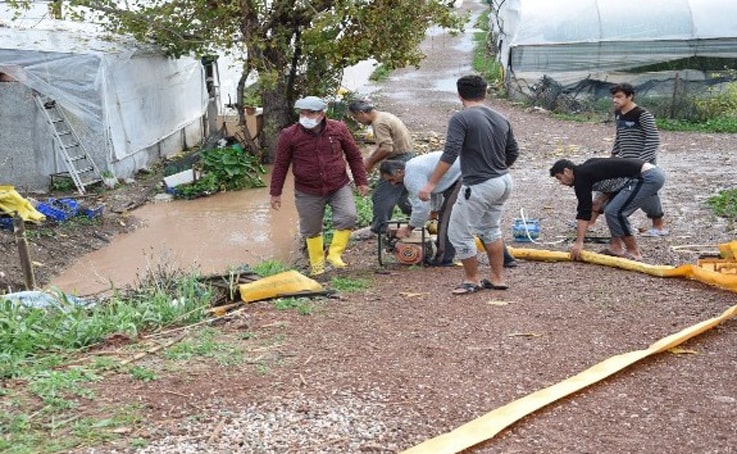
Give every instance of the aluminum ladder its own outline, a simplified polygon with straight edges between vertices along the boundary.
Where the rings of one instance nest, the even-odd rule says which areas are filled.
[[[87,187],[103,181],[98,168],[80,139],[63,110],[56,101],[38,93],[34,93],[34,97],[39,108],[44,116],[53,136],[54,148],[65,164],[67,172],[55,174],[71,178],[80,194],[84,196]]]

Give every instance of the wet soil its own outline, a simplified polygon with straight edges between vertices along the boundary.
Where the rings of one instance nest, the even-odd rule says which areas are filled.
[[[157,380],[143,382],[123,373],[112,373],[95,386],[95,399],[80,399],[80,412],[99,417],[134,404],[141,417],[115,439],[97,448],[81,447],[76,452],[170,452],[309,453],[398,452],[447,431],[532,392],[556,383],[616,354],[644,348],[663,337],[718,314],[737,302],[734,293],[687,280],[661,278],[583,263],[523,262],[506,273],[510,289],[454,297],[449,291],[462,280],[460,268],[379,267],[376,238],[352,241],[345,256],[349,269],[329,272],[319,280],[329,287],[336,286],[335,277],[369,283],[366,289],[338,292],[336,297],[312,300],[311,311],[281,310],[271,302],[253,303],[212,324],[217,328],[216,340],[240,352],[222,357],[201,356],[186,361],[152,353],[138,363],[156,373]],[[652,356],[603,381],[548,406],[514,424],[489,441],[467,450],[476,453],[688,452],[733,453],[737,444],[737,349],[737,322],[730,320],[681,346],[684,350]],[[510,118],[523,150],[511,173],[516,185],[505,215],[505,239],[513,246],[567,251],[575,209],[575,195],[547,175],[551,163],[562,156],[576,161],[609,154],[613,124],[571,123],[499,99],[488,103]],[[737,135],[662,132],[659,162],[669,175],[662,195],[670,236],[639,239],[645,263],[674,264],[694,262],[702,249],[735,238],[735,226],[712,214],[704,200],[737,180]],[[424,47],[429,56],[421,68],[396,71],[372,96],[378,108],[398,114],[419,137],[443,137],[448,116],[461,105],[438,81],[462,75],[469,57],[461,37],[433,36]],[[64,232],[64,236],[33,243],[38,259],[58,271],[78,254],[95,246],[86,237]],[[515,244],[511,235],[511,219],[522,215],[541,220],[540,244]],[[93,229],[114,236],[124,215],[114,215]],[[134,340],[142,345],[176,339],[179,332]],[[6,233],[2,233],[4,264],[13,259]],[[196,327],[186,332],[185,340],[195,340],[202,333]],[[648,226],[648,220],[638,212],[633,218],[635,225]],[[5,276],[18,283],[17,272]],[[481,6],[466,2],[472,12]]]

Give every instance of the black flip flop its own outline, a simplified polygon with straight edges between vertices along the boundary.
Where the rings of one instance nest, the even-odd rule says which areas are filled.
[[[482,288],[478,285],[470,282],[464,282],[452,290],[452,295],[461,295],[470,294],[478,292]]]
[[[482,285],[484,289],[501,290],[506,290],[510,287],[506,284],[493,284],[490,280],[486,279],[482,279],[481,281],[481,285]]]

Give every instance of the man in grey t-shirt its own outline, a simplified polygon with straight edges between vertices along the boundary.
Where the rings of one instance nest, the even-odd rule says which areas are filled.
[[[469,75],[457,79],[457,90],[464,109],[454,114],[449,121],[445,147],[441,158],[428,182],[419,193],[420,200],[429,200],[434,188],[456,159],[460,159],[460,163],[463,185],[452,211],[449,226],[449,238],[456,251],[456,257],[461,260],[464,270],[464,278],[461,284],[453,290],[454,294],[474,293],[483,287],[502,290],[508,288],[503,276],[503,246],[499,224],[504,202],[509,198],[512,188],[512,180],[507,168],[513,165],[519,155],[519,148],[508,120],[485,105],[487,83],[481,76]],[[485,244],[491,267],[490,279],[480,279],[476,254],[475,235]]]

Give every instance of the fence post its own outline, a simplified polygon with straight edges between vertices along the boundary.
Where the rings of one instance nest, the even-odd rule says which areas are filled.
[[[671,105],[670,114],[670,119],[675,119],[676,111],[676,102],[678,95],[678,88],[680,81],[680,76],[679,72],[676,72],[674,81],[674,85]]]
[[[35,290],[35,280],[32,262],[30,257],[28,245],[25,233],[25,228],[24,221],[16,211],[13,217],[14,234],[19,253],[21,265],[23,273],[26,290]]]

